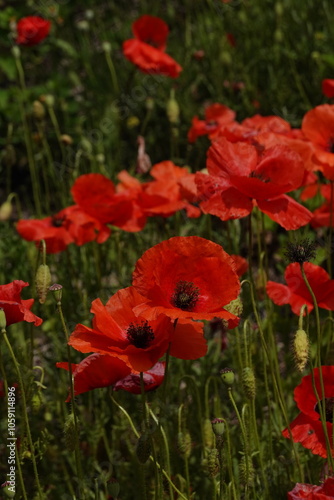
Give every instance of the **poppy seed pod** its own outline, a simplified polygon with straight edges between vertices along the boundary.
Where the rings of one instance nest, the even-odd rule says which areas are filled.
[[[233,385],[235,379],[235,375],[232,369],[228,368],[224,368],[224,369],[220,371],[221,377],[225,385],[229,387]]]
[[[213,433],[217,436],[221,436],[224,434],[225,428],[225,422],[223,419],[219,418],[216,418],[211,421]]]

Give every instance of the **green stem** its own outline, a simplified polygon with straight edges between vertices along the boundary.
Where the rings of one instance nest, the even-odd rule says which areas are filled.
[[[38,495],[41,500],[44,498],[39,479],[33,443],[31,434],[27,410],[27,407],[25,394],[25,390],[21,374],[17,360],[13,350],[7,336],[6,330],[2,328],[1,332],[5,341],[7,347],[9,351],[18,377],[19,383],[21,389],[22,405],[22,409],[26,428],[28,441],[30,448],[31,452],[31,456],[33,467],[36,484],[38,492]]]

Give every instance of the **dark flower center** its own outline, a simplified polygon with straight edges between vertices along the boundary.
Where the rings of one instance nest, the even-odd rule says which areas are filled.
[[[63,216],[53,216],[52,219],[52,225],[55,227],[61,227],[63,224],[65,220],[65,217]]]
[[[192,282],[181,280],[176,284],[174,292],[171,298],[171,303],[176,307],[186,311],[192,310],[195,306],[198,300],[200,292],[199,288]]]
[[[325,413],[326,421],[330,423],[333,423],[334,407],[334,397],[330,398],[326,398],[324,399],[325,403]],[[314,409],[320,416],[320,411],[319,406],[317,403]]]
[[[263,174],[252,171],[249,177],[254,178],[256,178],[265,183],[269,183],[270,181],[271,180],[263,175]]]
[[[130,343],[136,347],[136,348],[145,349],[151,344],[155,337],[152,328],[149,326],[148,321],[142,321],[142,324],[137,324],[131,323],[127,330],[127,337]]]
[[[286,258],[292,263],[296,262],[300,264],[313,260],[316,256],[316,244],[309,239],[304,239],[297,243],[289,242],[287,244],[285,254]]]
[[[334,153],[334,137],[330,137],[327,144],[327,151],[331,153]]]

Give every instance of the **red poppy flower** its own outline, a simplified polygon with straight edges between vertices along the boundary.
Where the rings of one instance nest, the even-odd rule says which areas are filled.
[[[157,318],[151,321],[133,312],[133,308],[146,300],[132,286],[118,291],[115,295],[110,298],[105,307],[99,298],[92,302],[91,312],[95,315],[93,321],[93,329],[79,323],[70,337],[69,344],[76,349],[84,353],[93,352],[115,356],[121,359],[135,371],[145,371],[151,368],[167,350],[172,335],[174,331],[172,323],[168,317],[160,314]]]
[[[166,43],[169,30],[167,24],[160,18],[148,15],[144,15],[134,22],[132,28],[135,38],[127,40],[123,43],[123,55],[134,64],[142,71],[146,73],[152,73],[165,75],[173,78],[177,77],[182,70],[181,66],[168,55],[164,52],[166,47]]]
[[[7,285],[0,285],[0,308],[3,309],[6,317],[6,322],[7,326],[22,321],[33,322],[35,326],[39,326],[44,321],[34,314],[30,311],[35,299],[29,299],[25,300],[21,299],[21,292],[24,287],[29,286],[29,283],[19,280],[15,280]]]
[[[231,255],[231,257],[233,260],[234,261],[237,275],[240,277],[247,272],[249,266],[248,261],[244,258],[238,255]]]
[[[38,243],[43,239],[45,240],[47,253],[57,253],[63,251],[70,243],[74,243],[80,246],[91,241],[95,240],[99,243],[103,243],[110,236],[110,230],[98,220],[81,210],[79,206],[73,205],[62,210],[52,217],[47,217],[43,219],[37,219],[19,220],[16,226],[16,228],[20,236],[28,241],[34,241]]]
[[[329,180],[334,180],[334,105],[323,104],[307,112],[303,119],[302,126],[302,130],[305,136],[311,141],[314,146],[314,161],[322,166],[323,173]]]
[[[334,219],[333,215],[334,205],[333,203],[331,207],[331,190],[330,185],[322,185],[320,189],[322,195],[326,200],[326,202],[313,212],[313,218],[311,222],[312,227],[316,228],[317,227],[329,227],[332,218],[332,226],[334,226]]]
[[[138,208],[135,202],[134,191],[131,189],[127,191],[117,192],[115,186],[111,180],[101,174],[86,174],[77,178],[71,190],[72,195],[75,201],[85,212],[98,220],[103,224],[111,224],[124,230],[133,232],[141,230],[145,223],[146,219],[141,220],[138,212]]]
[[[260,155],[255,147],[244,142],[234,143],[227,141],[224,137],[220,137],[211,146],[208,153],[207,169],[210,175],[197,173],[195,178],[199,194],[204,199],[200,205],[203,212],[215,215],[224,220],[240,218],[250,214],[255,204],[263,212],[287,230],[296,229],[306,224],[311,220],[312,214],[305,208],[283,193],[297,189],[302,183],[304,176],[304,169],[298,154],[284,146],[277,146],[270,148]]]
[[[83,360],[78,364],[71,364],[74,383],[74,395],[78,395],[97,388],[108,387],[123,379],[129,375],[131,370],[127,364],[122,360],[116,357],[94,353]],[[69,363],[65,362],[59,362],[55,364],[58,368],[62,368],[68,371],[69,369]],[[70,392],[65,402],[71,401],[71,396]]]
[[[16,43],[20,45],[24,45],[29,46],[37,45],[45,39],[49,33],[51,26],[51,22],[42,18],[38,16],[29,16],[19,20],[17,24],[17,34]]]
[[[164,217],[168,217],[176,212],[180,210],[185,209],[188,217],[195,218],[200,216],[201,212],[199,208],[194,206],[188,202],[195,202],[197,197],[193,194],[191,184],[194,184],[194,174],[192,174],[185,168],[178,167],[172,161],[164,161],[153,166],[150,173],[155,180],[144,184],[144,195],[142,195],[141,202],[142,209],[150,216],[154,216],[159,215]]]
[[[235,112],[226,106],[221,104],[216,103],[212,105],[207,107],[205,111],[205,120],[199,120],[197,116],[194,117],[192,121],[192,125],[188,133],[188,141],[192,143],[196,141],[199,136],[205,135],[209,135],[217,131],[221,127],[234,121],[235,117]]]
[[[218,245],[212,242],[196,236],[175,237],[156,245],[145,252],[138,261],[133,276],[133,285],[141,295],[146,296],[147,302],[135,309],[149,318],[153,318],[162,312],[173,319],[183,318],[202,319],[211,319],[215,317],[226,319],[231,327],[238,325],[238,318],[224,309],[225,305],[237,298],[240,286],[233,259]]]
[[[288,492],[288,500],[297,500],[301,498],[303,499],[316,500],[330,500],[334,498],[334,477],[328,477],[321,486],[317,486],[309,484],[305,484],[297,483],[292,491]]]
[[[292,435],[292,439],[311,451],[312,453],[326,458],[327,454],[325,437],[322,425],[320,419],[320,415],[316,395],[313,389],[312,378],[311,374],[302,378],[301,383],[294,389],[294,398],[301,413],[296,417],[290,425]],[[319,368],[313,369],[316,390],[321,402],[325,398],[326,418],[326,425],[333,456],[334,456],[332,433],[333,431],[333,409],[334,387],[333,381],[334,373],[334,366],[321,366],[324,389],[324,398],[322,394],[319,373]],[[287,428],[282,433],[284,437],[289,438],[290,435]]]
[[[322,82],[322,92],[325,96],[329,98],[333,98],[334,96],[334,79],[324,79]]]
[[[143,373],[144,387],[146,392],[151,391],[155,389],[161,385],[163,381],[165,372],[165,362],[158,362],[149,370]],[[140,375],[137,373],[131,373],[123,379],[118,381],[114,385],[114,391],[123,390],[130,392],[134,394],[141,394]]]
[[[290,304],[293,312],[298,315],[303,304],[306,304],[309,312],[313,311],[313,301],[311,296],[302,277],[299,263],[293,263],[288,265],[284,275],[288,286],[268,280],[266,288],[268,295],[275,304],[279,305]],[[321,267],[309,262],[303,264],[306,276],[317,300],[318,306],[325,309],[330,310],[334,310],[334,280],[330,279],[328,273]]]

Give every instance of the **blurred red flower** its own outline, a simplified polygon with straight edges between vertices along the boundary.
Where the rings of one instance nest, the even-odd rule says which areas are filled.
[[[332,226],[334,226],[334,219],[333,214],[334,210],[334,202],[331,206],[331,189],[330,185],[322,185],[320,189],[322,196],[326,199],[325,203],[313,212],[313,219],[311,220],[311,224],[313,228],[322,227],[329,227],[332,218]],[[317,186],[318,188],[318,183]]]
[[[314,147],[313,157],[315,162],[320,165],[326,178],[334,181],[334,105],[325,104],[316,107],[305,114],[302,123],[302,131],[306,137],[310,140]]]
[[[236,219],[249,215],[255,205],[264,213],[287,230],[296,229],[307,224],[312,218],[312,213],[284,193],[291,191],[301,186],[304,176],[304,168],[299,155],[285,146],[275,146],[259,154],[257,148],[245,142],[231,143],[223,137],[219,137],[213,143],[208,152],[207,168],[210,175],[197,173],[195,178],[199,195],[203,200],[200,205],[203,212],[218,216],[222,220]]]
[[[74,243],[80,246],[91,241],[95,240],[99,243],[103,243],[110,236],[110,229],[95,218],[84,212],[78,205],[73,205],[62,210],[53,216],[42,219],[37,219],[19,220],[16,226],[16,228],[20,236],[28,241],[34,241],[38,243],[43,239],[45,240],[47,253],[57,253],[63,251],[70,243]]]
[[[19,20],[17,24],[17,34],[16,43],[20,45],[24,45],[29,46],[37,45],[45,39],[49,33],[51,26],[51,22],[42,18],[38,16],[29,16]]]
[[[237,298],[240,286],[233,259],[217,244],[205,239],[195,236],[175,237],[165,241],[147,250],[137,262],[133,277],[133,285],[141,295],[146,297],[147,303],[139,306],[135,310],[142,313],[148,318],[153,318],[162,313],[173,319],[185,318],[200,319],[211,319],[215,317],[226,319],[232,328],[238,324],[238,318],[224,309],[225,305]]]
[[[312,377],[311,374],[302,378],[301,383],[294,389],[294,399],[300,411],[299,415],[291,422],[290,427],[292,435],[292,439],[311,451],[312,453],[326,458],[327,454],[325,436],[322,425],[316,395],[313,388]],[[334,366],[321,366],[324,389],[324,399],[322,395],[319,373],[319,367],[313,370],[315,385],[320,401],[325,399],[326,417],[326,424],[329,440],[331,444],[332,455],[334,456],[332,432],[333,434],[333,409],[334,387],[333,381],[334,373]],[[291,438],[287,427],[282,433],[285,438]]]
[[[96,174],[92,173],[83,175],[77,178],[71,190],[73,198],[80,208],[103,224],[110,224],[120,228],[126,231],[133,232],[141,230],[144,227],[146,220],[142,213],[138,213],[138,207],[136,203],[136,197],[133,189],[117,192],[114,183],[102,174]]]
[[[249,267],[248,261],[244,258],[238,255],[231,255],[231,257],[233,260],[235,264],[236,272],[239,277],[246,273]]]
[[[188,141],[192,143],[196,141],[199,136],[212,134],[216,131],[221,127],[234,121],[235,117],[235,112],[226,106],[218,103],[208,106],[205,110],[205,120],[199,120],[196,115],[192,120],[192,125],[188,133]]]
[[[302,277],[300,266],[298,263],[292,263],[287,266],[284,274],[287,285],[280,284],[272,281],[268,281],[266,288],[267,293],[273,302],[278,305],[290,304],[293,312],[298,315],[303,304],[307,304],[309,314],[313,309],[313,301],[311,296]],[[307,279],[315,295],[319,307],[329,310],[334,310],[334,280],[331,280],[327,272],[321,267],[306,261],[303,265]]]
[[[317,486],[309,484],[305,484],[297,483],[292,491],[288,492],[288,500],[297,500],[301,498],[311,500],[330,500],[334,498],[334,477],[328,477],[321,485]]]
[[[30,311],[35,299],[29,299],[25,300],[21,299],[21,292],[24,287],[29,286],[29,283],[19,280],[15,280],[7,285],[0,285],[0,308],[3,309],[6,317],[6,323],[8,327],[11,324],[23,321],[29,322],[33,322],[35,326],[39,326],[44,321]]]
[[[325,96],[329,98],[333,98],[334,96],[334,79],[324,79],[322,82],[322,92]]]
[[[145,371],[150,369],[168,349],[170,339],[174,331],[172,323],[167,316],[160,314],[156,319],[149,321],[142,316],[134,313],[133,308],[146,300],[132,287],[120,290],[108,300],[105,307],[99,298],[92,302],[91,312],[94,314],[93,329],[81,324],[76,325],[74,332],[70,335],[69,345],[84,353],[95,352],[106,354],[120,358],[134,371]]]
[[[164,52],[166,48],[166,43],[169,30],[167,24],[160,18],[148,15],[144,15],[133,23],[132,30],[135,38],[127,40],[123,43],[123,55],[134,64],[142,71],[146,73],[152,73],[165,75],[173,78],[178,77],[182,69],[180,65]]]

